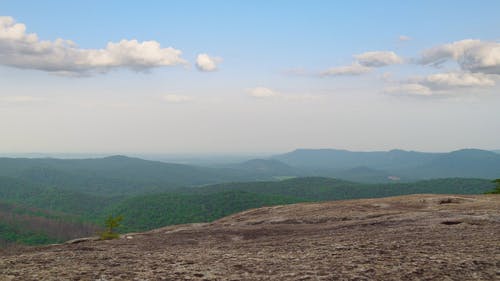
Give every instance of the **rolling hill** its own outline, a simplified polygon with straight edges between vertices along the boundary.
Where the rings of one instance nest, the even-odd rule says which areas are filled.
[[[79,237],[91,236],[96,234],[99,228],[97,225],[83,221],[75,217],[58,212],[54,212],[32,207],[27,207],[17,204],[6,203],[0,201],[0,247],[15,244],[22,244],[33,245],[54,243],[58,243]]]
[[[247,192],[242,190],[229,190],[227,191],[215,192],[204,194],[185,194],[169,193],[141,196],[129,198],[111,207],[107,213],[122,215],[124,219],[120,230],[124,232],[139,231],[148,230],[169,225],[190,223],[197,222],[208,222],[244,210],[258,207],[288,204],[307,201],[302,199],[279,195],[260,194]]]
[[[64,228],[75,228],[75,223],[95,225],[100,225],[109,214],[125,216],[122,231],[140,231],[173,224],[211,221],[230,214],[250,208],[294,203],[363,198],[371,198],[398,195],[422,193],[463,194],[479,194],[493,189],[494,185],[490,180],[453,178],[421,181],[411,183],[393,183],[363,184],[336,179],[315,177],[295,178],[279,181],[261,181],[226,183],[196,187],[188,187],[171,189],[167,192],[135,194],[111,197],[51,186],[38,185],[31,182],[13,178],[0,177],[0,197],[4,204],[15,205],[17,209],[31,210],[36,209],[36,214],[32,212],[28,214],[35,217],[25,220],[28,225],[43,220],[50,224],[55,220],[60,222],[61,231],[65,232]],[[53,236],[53,232],[48,232],[39,224],[39,228],[27,228],[5,223],[0,230],[0,236],[10,237],[10,241],[49,243],[61,238],[61,236]],[[47,236],[37,236],[42,234]]]
[[[445,179],[421,181],[413,183],[374,184],[363,184],[328,178],[296,178],[280,181],[231,183],[181,189],[174,192],[134,197],[129,198],[109,208],[108,213],[125,216],[123,231],[141,231],[174,224],[211,221],[236,212],[251,208],[295,203],[367,198],[375,198],[400,195],[428,193],[439,194],[480,194],[493,189],[495,185],[490,181],[478,179]]]
[[[280,181],[256,182],[226,183],[200,187],[183,189],[176,191],[182,193],[203,195],[226,191],[237,190],[259,194],[276,195],[287,196],[295,198],[299,198],[310,201],[323,201],[382,197],[411,194],[421,194],[425,193],[442,194],[481,194],[494,188],[495,184],[489,180],[477,179],[452,178],[440,179],[426,180],[409,183],[391,183],[369,184],[351,182],[332,178],[312,177],[307,177],[303,178],[296,178]]]
[[[74,190],[43,185],[34,183],[20,179],[12,178],[0,177],[0,200],[4,202],[22,205],[22,206],[39,208],[45,210],[56,211],[75,215],[89,217],[94,217],[98,216],[105,206],[113,202],[116,198],[99,196],[85,193]]]
[[[18,178],[38,184],[67,188],[93,194],[110,196],[119,195],[142,194],[147,192],[151,193],[168,190],[177,187],[210,184],[232,181],[243,181],[271,179],[270,175],[254,171],[248,168],[234,168],[206,167],[166,163],[122,156],[113,156],[104,158],[86,159],[58,159],[44,158],[40,159],[22,158],[0,158],[0,176]]]

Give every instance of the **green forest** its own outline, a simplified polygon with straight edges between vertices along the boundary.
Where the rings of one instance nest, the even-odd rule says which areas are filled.
[[[353,182],[331,178],[317,177],[294,178],[283,180],[226,183],[200,186],[196,187],[170,188],[166,191],[154,192],[150,189],[138,190],[127,195],[118,195],[120,192],[98,192],[65,185],[45,184],[13,177],[0,177],[0,245],[22,244],[33,245],[56,243],[79,237],[92,236],[101,231],[106,217],[110,215],[121,215],[124,219],[117,231],[124,233],[128,232],[143,231],[170,225],[199,222],[209,222],[237,212],[253,208],[294,203],[381,197],[420,193],[461,194],[481,194],[494,189],[495,185],[491,180],[454,178],[428,180],[406,183],[380,183],[370,184]]]
[[[143,231],[170,225],[198,222],[208,222],[246,209],[293,203],[380,197],[422,193],[459,194],[480,194],[494,190],[493,176],[500,166],[500,155],[485,151],[467,150],[441,154],[436,154],[402,151],[363,153],[333,150],[298,150],[293,152],[266,159],[255,159],[244,162],[214,166],[200,166],[166,163],[122,156],[88,159],[16,158],[0,158],[0,245],[23,244],[32,245],[56,243],[79,237],[92,236],[102,231],[105,218],[111,215],[124,217],[117,231],[124,232]],[[410,171],[424,180],[404,175]],[[468,174],[469,178],[460,178],[452,175]],[[490,171],[487,175],[480,171]]]

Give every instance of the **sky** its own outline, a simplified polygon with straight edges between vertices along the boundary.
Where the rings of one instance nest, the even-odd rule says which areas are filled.
[[[500,1],[168,1],[46,1],[0,0],[0,153],[184,153],[188,154],[277,153],[300,148],[336,148],[362,151],[400,149],[426,151],[448,151],[465,148],[500,149]]]

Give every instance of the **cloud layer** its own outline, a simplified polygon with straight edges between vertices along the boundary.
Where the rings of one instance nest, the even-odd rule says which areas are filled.
[[[420,56],[412,60],[404,60],[393,51],[372,51],[354,55],[354,60],[351,65],[334,67],[322,72],[322,76],[360,75],[371,72],[376,68],[399,64],[413,65],[418,64],[432,67],[436,69],[443,69],[446,63],[447,72],[435,73],[413,78],[396,81],[389,79],[384,75],[382,79],[391,84],[385,88],[384,93],[397,93],[424,96],[430,96],[437,93],[442,94],[451,94],[458,89],[482,89],[495,86],[500,77],[500,43],[483,41],[474,39],[466,39],[441,45],[424,50]],[[405,36],[400,36],[400,40],[404,41],[412,39]],[[450,62],[455,65],[455,69],[449,70]]]
[[[21,23],[16,23],[12,17],[0,17],[0,64],[25,69],[33,69],[64,74],[77,75],[86,75],[94,73],[101,73],[118,68],[128,68],[138,71],[147,70],[155,67],[172,66],[187,63],[181,56],[182,52],[171,47],[162,48],[158,42],[154,41],[121,40],[120,42],[109,42],[104,49],[81,49],[71,40],[58,39],[54,41],[41,41],[35,33],[26,33],[26,26]]]
[[[479,89],[496,86],[496,82],[500,77],[500,43],[492,42],[486,42],[474,39],[466,39],[459,41],[440,45],[423,51],[420,57],[416,60],[418,64],[436,67],[440,67],[446,63],[450,62],[454,63],[458,66],[458,70],[432,74],[422,77],[415,78],[400,82],[398,86],[390,86],[384,90],[388,93],[403,93],[421,95],[432,95],[438,93],[450,94],[459,89]]]

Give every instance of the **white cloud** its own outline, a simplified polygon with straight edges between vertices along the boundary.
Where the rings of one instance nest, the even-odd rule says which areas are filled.
[[[442,73],[432,74],[428,76],[423,79],[421,79],[420,83],[432,89],[444,89],[444,90],[456,88],[469,87],[490,87],[495,85],[495,81],[487,75],[480,73],[451,72],[447,73]]]
[[[169,103],[184,103],[194,101],[194,98],[190,96],[181,95],[169,94],[162,97],[164,101],[165,101]]]
[[[489,42],[473,47],[466,51],[460,63],[461,67],[469,70],[475,72],[494,74],[500,75],[500,43]]]
[[[416,83],[405,83],[407,84],[402,84],[395,86],[387,87],[384,91],[385,93],[392,94],[408,95],[423,96],[428,96],[432,95],[432,90],[427,87],[423,85]]]
[[[408,36],[404,35],[400,35],[398,39],[400,40],[398,41],[408,41],[412,40],[412,38]]]
[[[429,76],[415,78],[404,81],[395,86],[387,87],[384,91],[385,93],[409,95],[428,96],[439,94],[453,96],[464,93],[464,91],[457,91],[461,89],[475,89],[495,86],[495,81],[492,75],[487,75],[480,73],[454,72],[450,72],[448,73],[439,73],[428,75]]]
[[[196,61],[196,67],[201,71],[205,72],[209,72],[217,70],[217,67],[218,63],[222,62],[222,58],[216,57],[211,57],[207,54],[202,53],[204,54],[198,54]]]
[[[247,89],[246,91],[248,95],[249,95],[256,98],[271,98],[275,97],[280,96],[280,93],[265,87],[257,87],[255,88]]]
[[[367,52],[360,54],[354,56],[359,64],[368,67],[381,67],[395,64],[399,64],[403,62],[402,58],[398,56],[398,55],[391,51],[374,51],[370,52]]]
[[[147,70],[155,67],[172,66],[187,63],[181,56],[182,52],[171,47],[162,48],[158,42],[152,41],[122,40],[118,42],[109,42],[104,49],[81,49],[71,40],[58,39],[54,41],[41,41],[35,33],[26,33],[26,26],[21,23],[16,23],[12,17],[0,17],[0,64],[19,68],[40,70],[71,75],[86,75],[94,73],[101,73],[118,68],[127,68],[135,70]]]
[[[322,76],[340,76],[355,75],[359,75],[367,73],[371,71],[373,69],[370,67],[364,66],[356,62],[348,66],[333,67],[321,73]]]
[[[451,60],[457,62],[463,71],[464,70],[479,73],[495,74],[500,75],[500,43],[496,42],[487,42],[479,40],[468,39],[442,45],[424,51],[420,59],[420,64],[435,65],[439,65]]]
[[[340,76],[355,75],[359,75],[371,72],[374,68],[386,66],[395,64],[399,64],[403,62],[403,59],[393,52],[391,51],[373,51],[371,52],[367,52],[360,54],[354,56],[355,60],[352,64],[347,66],[333,67],[321,73],[322,76]]]
[[[451,59],[456,61],[460,60],[468,49],[469,49],[482,43],[478,40],[467,39],[465,40],[457,41],[455,42],[438,46],[425,50],[422,54],[420,61],[420,63],[424,64],[439,65]]]
[[[439,66],[447,62],[456,62],[460,68],[455,71],[440,73],[436,73],[403,81],[397,86],[386,88],[385,92],[392,93],[403,93],[417,95],[428,96],[438,94],[443,94],[449,96],[455,96],[469,92],[472,90],[477,90],[495,86],[500,74],[500,43],[469,39],[463,40],[437,46],[426,50],[422,52],[421,57],[416,61],[424,65]]]

